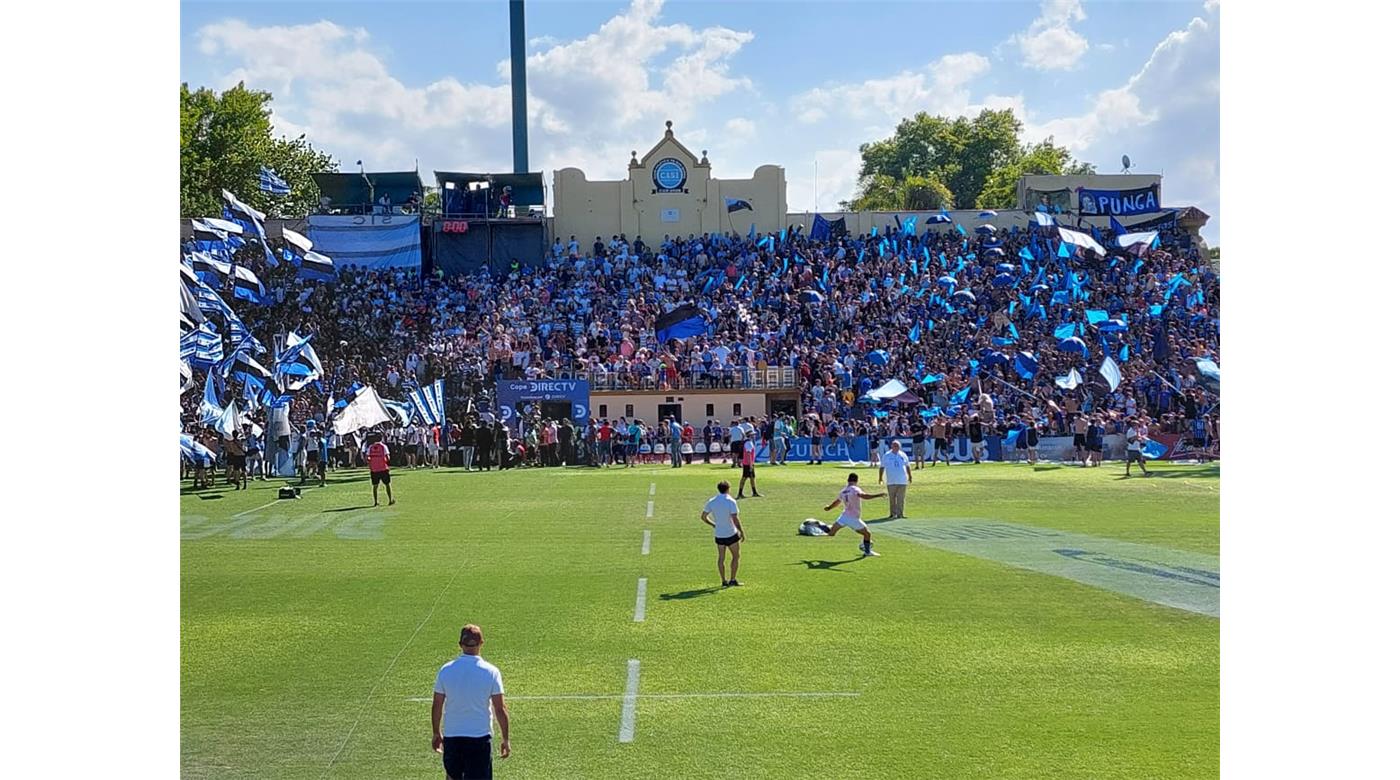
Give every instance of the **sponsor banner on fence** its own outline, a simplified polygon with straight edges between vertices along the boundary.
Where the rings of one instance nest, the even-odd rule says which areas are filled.
[[[846,439],[822,439],[822,461],[869,463],[871,458],[866,437],[856,437],[848,444]],[[1073,437],[1041,437],[1037,449],[1038,459],[1045,461],[1068,461],[1074,458]],[[1001,435],[994,434],[985,440],[982,461],[1013,460],[1016,451],[1004,451]],[[789,462],[810,460],[811,440],[807,437],[796,437],[789,440],[786,458]],[[1103,457],[1108,460],[1124,459],[1126,447],[1125,437],[1120,433],[1105,436]],[[951,441],[950,460],[969,463],[974,460],[971,441],[964,436]],[[900,437],[901,448],[914,460],[913,441],[908,437]],[[768,462],[770,455],[770,445],[761,446],[756,458],[758,462]],[[933,460],[933,442],[927,439],[923,444],[926,462]],[[1167,445],[1163,436],[1153,437]]]

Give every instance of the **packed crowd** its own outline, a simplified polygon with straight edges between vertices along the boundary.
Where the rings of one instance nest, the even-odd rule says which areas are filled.
[[[1110,256],[1078,251],[1066,258],[1053,227],[984,233],[930,228],[910,236],[892,225],[880,234],[812,239],[798,233],[762,236],[665,237],[656,248],[624,235],[582,246],[574,237],[555,240],[542,266],[515,265],[506,273],[460,276],[342,267],[335,282],[300,280],[289,262],[269,268],[250,246],[238,258],[254,268],[269,289],[268,305],[235,304],[254,334],[311,333],[324,368],[321,390],[332,395],[357,382],[372,385],[388,400],[441,377],[445,382],[449,430],[430,433],[439,447],[477,436],[462,426],[491,429],[492,452],[500,426],[520,464],[550,462],[541,453],[549,421],[533,421],[528,408],[512,428],[473,412],[491,408],[490,391],[500,379],[608,376],[645,387],[731,386],[772,367],[792,369],[807,416],[789,423],[795,437],[811,426],[880,437],[922,430],[948,415],[965,427],[974,413],[993,431],[1034,421],[1050,436],[1098,418],[1112,430],[1139,414],[1152,418],[1154,430],[1214,437],[1215,397],[1201,388],[1193,367],[1199,356],[1219,361],[1219,277],[1180,229],[1162,228],[1157,246],[1118,250],[1107,230],[1101,236]],[[657,317],[685,303],[697,306],[708,321],[708,334],[659,345],[652,326]],[[918,404],[866,404],[861,397],[889,379],[900,379],[918,398]],[[674,438],[667,424],[610,421],[613,432],[641,425],[641,443],[668,452]],[[324,416],[324,395],[307,389],[292,401],[292,428]],[[601,420],[569,429],[573,450],[596,452]],[[1114,391],[1097,377],[1104,355],[1118,363],[1123,380]],[[1016,356],[1026,351],[1039,363],[1033,377],[1016,371]],[[719,421],[695,421],[701,430],[730,427]],[[1055,382],[1077,369],[1083,383]],[[186,413],[199,403],[192,393],[185,395]]]

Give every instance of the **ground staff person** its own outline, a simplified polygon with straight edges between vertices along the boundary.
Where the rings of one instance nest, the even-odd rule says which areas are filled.
[[[492,778],[491,735],[492,710],[501,735],[500,757],[504,759],[510,756],[509,721],[499,669],[480,657],[483,636],[479,626],[468,624],[461,629],[459,640],[462,655],[442,667],[436,677],[432,707],[432,749],[441,754],[444,769],[448,780],[479,780]]]

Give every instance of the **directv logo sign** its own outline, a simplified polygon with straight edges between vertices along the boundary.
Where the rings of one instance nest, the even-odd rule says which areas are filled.
[[[652,177],[656,188],[655,192],[661,193],[668,192],[683,192],[687,177],[685,166],[678,160],[674,158],[665,158],[657,163],[653,168]]]

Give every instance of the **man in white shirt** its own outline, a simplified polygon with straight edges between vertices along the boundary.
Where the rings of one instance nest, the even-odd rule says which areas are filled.
[[[484,641],[480,627],[470,623],[461,629],[459,640],[462,655],[441,667],[435,680],[432,708],[432,750],[441,753],[445,774],[452,780],[461,780],[492,777],[491,748],[492,709],[501,734],[500,757],[505,760],[510,754],[509,723],[500,671],[480,657],[480,648]]]
[[[1129,426],[1126,433],[1125,477],[1130,476],[1132,465],[1136,460],[1143,476],[1147,476],[1148,472],[1145,467],[1145,458],[1143,452],[1143,441],[1146,436],[1147,426],[1140,420],[1134,420],[1130,418],[1128,422]]]
[[[899,439],[892,439],[888,450],[880,456],[878,482],[888,485],[890,518],[904,518],[904,503],[908,485],[912,480],[909,457],[902,451]]]
[[[720,481],[717,486],[719,492],[706,503],[700,515],[701,521],[714,529],[714,537],[718,550],[718,568],[723,587],[740,586],[737,576],[740,553],[740,544],[745,538],[740,521],[738,504],[733,497],[729,495],[730,486],[727,481]],[[725,577],[725,555],[727,549],[731,557],[728,580]]]
[[[853,472],[848,475],[848,484],[838,495],[838,497],[825,507],[823,511],[829,511],[839,504],[843,506],[841,514],[828,532],[828,536],[834,536],[843,526],[850,527],[862,535],[863,539],[861,550],[865,557],[880,556],[872,548],[871,536],[866,525],[861,519],[861,501],[885,496],[885,493],[866,494],[858,486],[859,475]]]

